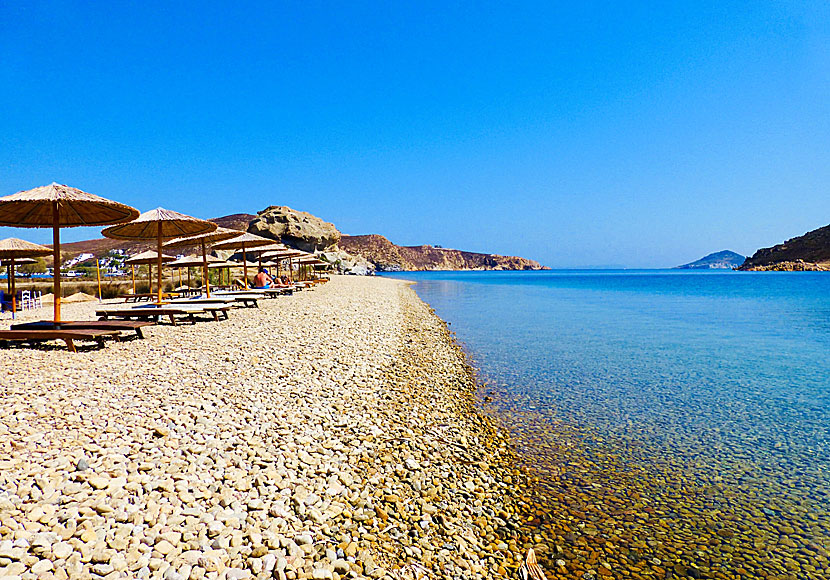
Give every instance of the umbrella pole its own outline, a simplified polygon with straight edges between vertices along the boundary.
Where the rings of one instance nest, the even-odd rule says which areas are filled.
[[[98,258],[96,256],[96,272],[97,276],[98,296],[99,302],[103,301],[102,300],[101,284],[100,269],[100,263]]]
[[[243,256],[243,267],[244,287],[246,291],[248,289],[247,266],[247,260],[245,246],[244,241],[242,246]]]
[[[14,264],[13,260],[10,265],[11,277],[11,283],[12,305],[12,318],[15,319],[16,315],[16,294],[15,281]]]
[[[53,304],[54,322],[59,326],[61,319],[60,270],[60,218],[58,202],[54,201],[52,206],[53,228],[53,291],[54,297]]]
[[[187,269],[188,278],[187,276],[188,282],[188,288],[190,288],[192,287],[191,280],[191,269],[189,266]]]
[[[135,284],[135,273],[134,266],[135,265],[131,264],[131,271],[132,287],[132,291],[134,295],[136,293]]]
[[[162,225],[160,220],[158,224],[157,253],[158,251],[157,260],[157,269],[158,267],[157,278],[158,286],[157,303],[160,305],[162,301]]]
[[[207,297],[210,298],[209,273],[208,270],[208,265],[206,255],[206,251],[205,242],[203,238],[201,241],[201,246],[203,261],[203,274],[205,282],[206,294]]]
[[[152,289],[152,264],[150,261],[148,264],[148,292],[151,296],[153,292]]]

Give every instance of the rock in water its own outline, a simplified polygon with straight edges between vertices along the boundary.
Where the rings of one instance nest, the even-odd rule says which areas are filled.
[[[281,241],[290,246],[309,252],[325,251],[335,246],[341,238],[341,234],[332,223],[327,222],[309,213],[295,210],[285,206],[271,206],[259,212],[258,216],[248,225],[248,232],[265,237]]]

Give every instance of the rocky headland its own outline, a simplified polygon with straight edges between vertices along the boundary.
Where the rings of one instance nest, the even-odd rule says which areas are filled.
[[[334,277],[330,283],[312,291],[265,302],[261,308],[233,311],[228,321],[147,328],[145,339],[110,344],[104,349],[69,354],[64,348],[12,348],[4,352],[0,404],[0,577],[20,579],[49,578],[279,579],[404,578],[490,578],[516,574],[519,557],[535,542],[520,531],[527,505],[518,494],[527,484],[514,465],[507,438],[473,407],[474,377],[446,327],[404,282],[379,278]],[[66,318],[92,318],[96,304],[67,304]]]
[[[367,274],[376,271],[425,270],[534,270],[545,269],[538,262],[520,257],[469,252],[427,245],[415,246],[397,246],[381,235],[346,236],[342,234],[335,225],[311,214],[284,206],[271,206],[254,215],[243,213],[210,219],[221,227],[245,231],[279,241],[291,247],[317,254],[344,273]],[[112,250],[121,249],[132,255],[155,247],[154,242],[132,242],[103,238],[62,244],[63,255],[68,259],[87,252],[100,257]]]
[[[359,255],[369,260],[379,271],[422,270],[538,270],[545,269],[538,262],[519,257],[479,253],[437,247],[429,245],[413,246],[397,246],[383,236],[376,235],[342,236],[339,246],[350,253]]]
[[[828,225],[791,239],[772,247],[759,249],[741,265],[740,270],[769,271],[819,271],[830,270],[830,225]]]

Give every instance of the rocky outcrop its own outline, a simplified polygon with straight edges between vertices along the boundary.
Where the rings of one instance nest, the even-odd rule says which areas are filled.
[[[747,271],[830,271],[830,264],[826,263],[822,264],[805,262],[801,260],[791,261],[777,262],[769,264],[738,268]]]
[[[280,241],[292,247],[309,252],[320,252],[334,248],[341,238],[341,234],[332,223],[327,222],[309,213],[295,210],[285,206],[271,206],[259,212],[257,216],[248,224],[247,231],[254,234]]]
[[[744,270],[767,270],[771,269],[786,270],[805,270],[800,264],[805,263],[816,267],[809,269],[826,269],[830,264],[830,225],[828,225],[791,239],[772,247],[759,249],[753,256],[747,259],[739,269]],[[777,267],[771,268],[777,263]]]
[[[346,274],[361,275],[373,275],[376,269],[374,264],[370,262],[361,256],[355,256],[339,248],[318,254],[318,257],[332,265],[337,272]]]
[[[519,257],[469,252],[426,245],[418,246],[398,246],[379,234],[357,236],[342,236],[339,246],[351,254],[362,256],[374,264],[379,271],[415,270],[537,270],[544,269],[538,262]]]
[[[725,250],[713,253],[693,262],[676,267],[676,269],[734,269],[739,267],[745,261],[746,257],[730,250]]]

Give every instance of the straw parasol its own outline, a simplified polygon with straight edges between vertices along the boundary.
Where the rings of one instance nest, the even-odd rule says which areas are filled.
[[[275,244],[274,240],[248,233],[244,233],[228,241],[220,242],[214,245],[214,249],[241,249],[243,257],[243,273],[245,289],[248,289],[248,285],[247,268],[248,264],[246,256],[246,250]]]
[[[190,267],[211,267],[211,265],[218,262],[222,263],[222,260],[213,256],[207,255],[203,256],[197,255],[190,255],[178,259],[168,264],[168,267],[181,270],[181,268],[187,268],[188,286],[189,288],[191,285],[191,276]],[[203,272],[203,278],[206,282],[208,289],[209,287],[209,279]],[[179,274],[181,284],[181,271]]]
[[[296,259],[296,261],[301,269],[304,266],[313,268],[318,265],[322,265],[326,264],[311,254],[306,254]],[[305,278],[307,274],[304,270],[303,277]]]
[[[32,264],[36,263],[38,261],[33,258],[19,258],[17,259],[4,259],[0,260],[0,266],[7,267],[13,264],[17,265]],[[48,252],[51,253],[51,249],[47,248]]]
[[[192,246],[197,245],[201,247],[202,256],[203,278],[205,282],[206,296],[210,298],[210,289],[208,271],[208,261],[207,257],[206,244],[211,244],[238,237],[241,233],[237,230],[221,227],[217,227],[214,231],[202,234],[173,240],[163,245],[167,248],[174,247]]]
[[[91,194],[69,186],[53,183],[50,185],[20,192],[0,198],[0,225],[16,227],[53,228],[53,234],[54,280],[53,284],[54,300],[54,321],[59,324],[61,299],[60,292],[60,227],[97,226],[121,223],[135,218],[140,214],[135,208]]]
[[[291,267],[291,258],[307,255],[307,253],[285,246],[283,248],[275,250],[264,251],[261,257],[265,257],[268,260],[276,260],[277,266],[277,276],[279,276],[279,262],[288,259],[289,261],[289,271]]]
[[[148,265],[148,283],[149,293],[152,293],[152,265],[159,262],[158,252],[154,250],[150,250],[137,254],[125,260],[125,264],[130,264],[131,268],[132,283],[133,294],[135,294],[135,284],[134,267],[137,265]],[[175,258],[165,254],[161,254],[161,263],[169,263],[175,260]]]
[[[173,268],[198,267],[203,265],[203,258],[199,255],[190,255],[177,259],[174,261],[167,264],[168,267]],[[207,254],[206,258],[209,267],[213,267],[217,263],[224,263],[224,261],[219,258]]]
[[[158,264],[158,296],[157,303],[160,304],[162,299],[162,275],[161,271],[162,259],[162,241],[166,239],[189,236],[211,232],[217,229],[217,224],[163,208],[158,208],[143,213],[132,222],[106,228],[101,232],[107,237],[125,240],[140,240],[157,239]]]
[[[12,317],[15,318],[16,308],[15,271],[15,264],[31,263],[36,261],[32,258],[49,255],[52,251],[50,248],[15,238],[8,238],[0,242],[0,258],[7,267],[7,272],[9,287],[9,291],[12,297]]]
[[[157,263],[159,258],[158,253],[154,250],[150,250],[137,254],[125,260],[125,263],[133,265],[143,265]],[[164,263],[169,263],[175,261],[175,257],[165,254],[161,254],[161,261]]]

